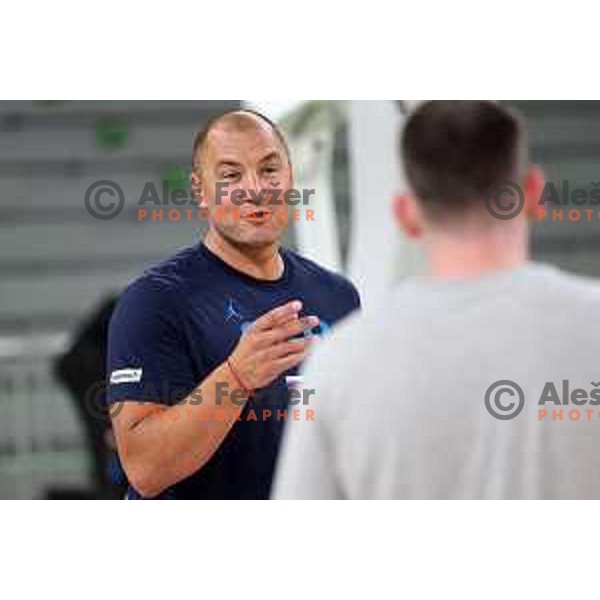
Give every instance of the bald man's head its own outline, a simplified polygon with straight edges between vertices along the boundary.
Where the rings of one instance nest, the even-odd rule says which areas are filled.
[[[242,133],[262,130],[274,136],[276,140],[283,150],[288,162],[291,163],[289,149],[286,141],[282,133],[275,123],[259,112],[249,109],[238,108],[229,110],[210,119],[196,135],[194,140],[192,158],[192,169],[197,175],[201,175],[205,155],[210,144],[220,132],[228,133],[235,132]]]

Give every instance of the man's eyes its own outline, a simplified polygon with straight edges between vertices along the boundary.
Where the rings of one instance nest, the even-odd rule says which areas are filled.
[[[239,172],[231,171],[226,171],[220,174],[220,178],[223,180],[234,180],[238,179],[242,176]],[[272,166],[267,166],[262,169],[263,173],[270,175],[277,173],[281,168],[277,165],[270,165]]]

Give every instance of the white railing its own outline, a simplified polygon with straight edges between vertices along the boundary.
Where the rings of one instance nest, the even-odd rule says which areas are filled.
[[[53,359],[65,344],[66,336],[37,336],[28,338],[0,338],[0,498],[42,498],[51,488],[68,487],[84,488],[89,484],[90,458],[84,446],[83,431],[71,398],[55,379],[52,372]]]

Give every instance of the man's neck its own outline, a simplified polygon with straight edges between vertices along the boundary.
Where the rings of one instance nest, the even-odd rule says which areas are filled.
[[[525,265],[528,259],[528,237],[526,233],[521,235],[507,235],[507,230],[479,235],[436,235],[431,237],[426,244],[426,250],[429,265],[428,274],[430,278],[447,280],[466,279],[474,279],[500,272],[516,269]]]
[[[282,276],[284,269],[284,264],[279,251],[279,245],[275,244],[255,249],[242,249],[233,245],[213,230],[209,230],[204,239],[204,244],[210,251],[236,270],[255,278],[265,280],[277,280]]]

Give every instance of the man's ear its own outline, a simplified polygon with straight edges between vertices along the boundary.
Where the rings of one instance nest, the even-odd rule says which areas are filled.
[[[534,220],[540,220],[542,217],[543,206],[539,202],[542,197],[545,184],[545,177],[541,168],[533,164],[527,171],[523,180],[523,189],[525,204],[525,214]]]
[[[421,237],[423,232],[423,226],[421,212],[416,199],[411,195],[403,194],[394,196],[393,207],[394,215],[396,222],[409,239],[415,240]]]
[[[191,178],[191,195],[193,199],[197,202],[200,207],[206,207],[206,202],[204,197],[202,184],[199,175],[194,171],[192,171]]]

